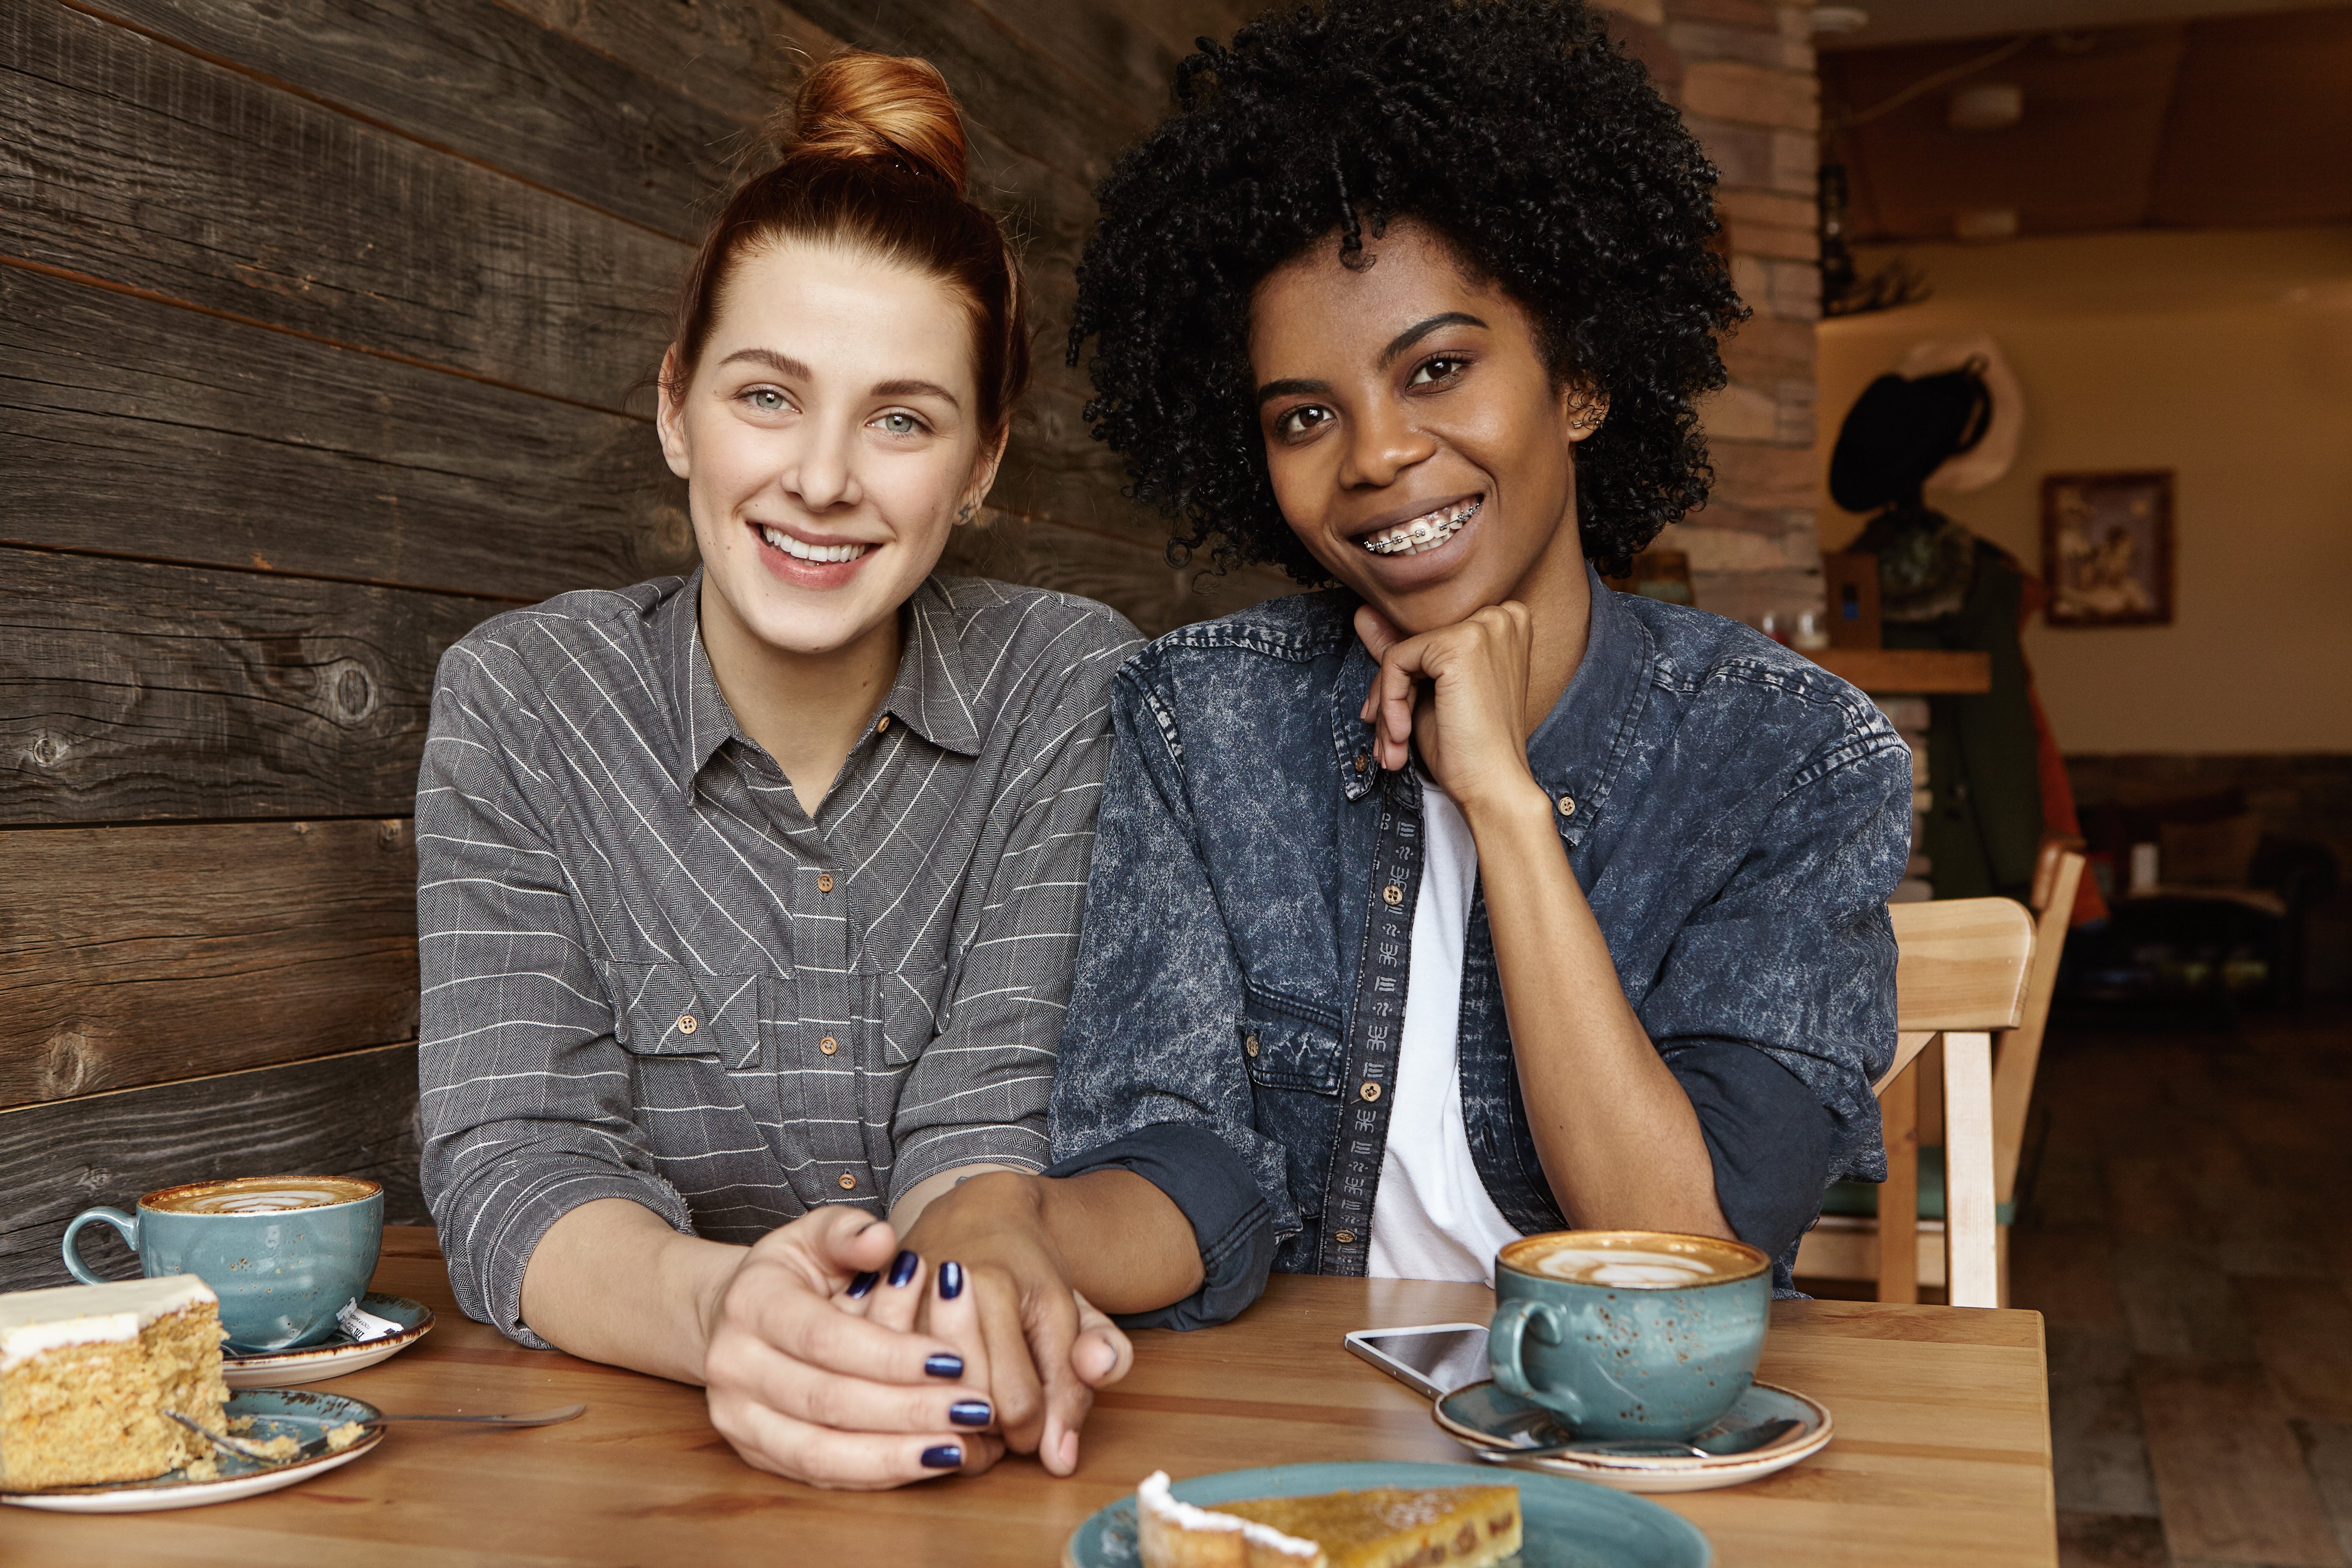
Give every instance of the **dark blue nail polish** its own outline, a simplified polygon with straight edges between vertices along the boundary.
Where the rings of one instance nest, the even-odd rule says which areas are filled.
[[[949,1415],[951,1424],[970,1427],[987,1426],[992,1418],[991,1405],[984,1401],[961,1401],[950,1405]]]
[[[953,1380],[961,1378],[964,1372],[964,1363],[959,1355],[942,1352],[930,1355],[923,1364],[926,1373],[936,1378]]]
[[[921,1465],[933,1469],[950,1469],[960,1468],[962,1459],[962,1450],[959,1445],[941,1445],[926,1449],[921,1456]]]
[[[919,1256],[911,1250],[901,1250],[894,1259],[889,1270],[888,1282],[893,1288],[903,1288],[912,1279],[919,1265]]]
[[[938,1272],[938,1294],[942,1300],[952,1300],[961,1296],[964,1287],[964,1273],[960,1263],[950,1260],[940,1263]]]
[[[875,1271],[868,1270],[856,1276],[846,1289],[846,1294],[852,1299],[862,1299],[873,1289],[878,1279],[878,1274]]]

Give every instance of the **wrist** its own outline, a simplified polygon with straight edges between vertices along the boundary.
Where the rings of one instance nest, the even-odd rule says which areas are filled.
[[[1556,831],[1551,824],[1556,805],[1530,773],[1521,769],[1516,777],[1454,801],[1475,839],[1482,844],[1493,834],[1520,835],[1539,827],[1547,836]]]

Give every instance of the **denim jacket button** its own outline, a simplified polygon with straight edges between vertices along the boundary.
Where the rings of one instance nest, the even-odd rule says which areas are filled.
[[[1354,771],[1360,775],[1365,773],[1369,767],[1369,759],[1367,753],[1360,751],[1354,757]]]
[[[1360,1085],[1359,1092],[1360,1099],[1367,1102],[1375,1102],[1381,1098],[1381,1086],[1375,1082],[1366,1081]]]
[[[1404,896],[1402,887],[1395,884],[1390,884],[1384,888],[1381,896],[1385,903],[1392,907],[1401,906]]]
[[[1333,1239],[1339,1244],[1344,1246],[1352,1245],[1355,1239],[1355,1234],[1350,1230],[1342,1229],[1335,1232]]]
[[[1563,795],[1558,798],[1557,806],[1559,815],[1564,817],[1572,816],[1576,809],[1576,803],[1572,795]]]
[[[1260,1040],[1255,1033],[1246,1037],[1244,1043],[1245,1055],[1253,1058],[1258,1056],[1260,1049]]]

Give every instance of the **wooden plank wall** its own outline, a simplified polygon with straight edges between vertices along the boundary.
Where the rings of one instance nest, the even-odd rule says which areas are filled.
[[[1154,633],[1288,587],[1263,571],[1210,579],[1167,566],[1159,522],[1119,498],[1119,470],[1079,420],[1084,381],[1059,363],[1077,258],[1108,159],[1163,111],[1171,67],[1200,33],[1230,34],[1255,0],[0,0],[0,1289],[64,1280],[56,1241],[70,1214],[174,1180],[295,1167],[373,1174],[390,1185],[394,1218],[424,1218],[415,1185],[413,785],[438,655],[482,617],[574,586],[623,584],[691,564],[682,497],[656,453],[646,390],[688,251],[801,59],[847,44],[929,57],[954,84],[976,128],[975,184],[1026,237],[1041,372],[982,528],[960,534],[951,565],[1101,597]],[[1748,0],[1618,0],[1633,38],[1680,90],[1681,56],[1770,58],[1729,83],[1785,121],[1811,81],[1788,5]],[[1809,323],[1763,367],[1784,405],[1811,385]],[[1760,183],[1795,194],[1782,132],[1762,142]],[[1786,419],[1759,431],[1776,447],[1811,437]]]
[[[1198,32],[1230,32],[1244,7],[1212,0],[0,0],[0,1289],[63,1281],[57,1238],[70,1214],[174,1180],[274,1168],[342,1170],[386,1180],[397,1219],[424,1218],[415,1184],[413,787],[436,660],[486,616],[576,586],[623,584],[692,563],[681,495],[657,456],[646,390],[683,265],[800,59],[849,44],[928,55],[948,74],[977,124],[976,184],[1024,235],[1039,307],[1042,377],[982,530],[960,542],[957,564],[1103,597],[1152,632],[1244,604],[1280,585],[1262,574],[1194,587],[1162,559],[1163,530],[1119,498],[1117,468],[1078,420],[1084,383],[1059,364],[1076,260],[1109,157],[1162,111],[1171,67]],[[130,1260],[107,1242],[90,1258],[122,1272]]]

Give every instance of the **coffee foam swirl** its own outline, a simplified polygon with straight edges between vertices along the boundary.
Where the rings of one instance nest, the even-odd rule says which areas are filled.
[[[1699,1258],[1659,1252],[1564,1247],[1531,1261],[1534,1270],[1549,1277],[1580,1282],[1637,1288],[1677,1288],[1720,1278],[1724,1271]]]
[[[361,1201],[378,1190],[375,1184],[352,1179],[296,1176],[236,1179],[185,1186],[152,1194],[142,1199],[142,1206],[166,1213],[236,1215],[289,1212]]]
[[[1748,1278],[1770,1266],[1768,1258],[1743,1244],[1670,1232],[1552,1232],[1523,1238],[1504,1248],[1498,1262],[1522,1273],[1575,1283],[1631,1289],[1675,1289],[1697,1288]]]

